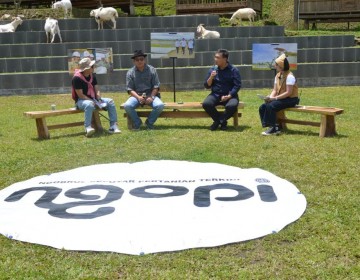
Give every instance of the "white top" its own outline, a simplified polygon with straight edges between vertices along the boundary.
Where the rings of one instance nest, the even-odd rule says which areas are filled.
[[[289,74],[287,77],[286,81],[286,85],[295,85],[296,81],[295,77],[293,76],[295,75]],[[277,80],[275,76],[274,83],[275,84],[277,84]]]

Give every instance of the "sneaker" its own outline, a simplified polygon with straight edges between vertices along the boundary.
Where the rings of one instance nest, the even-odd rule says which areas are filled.
[[[95,129],[90,126],[85,128],[86,137],[90,137],[95,133]]]
[[[228,129],[227,125],[227,121],[223,121],[221,122],[220,123],[220,129],[224,131]]]
[[[218,126],[219,128],[220,122],[218,121],[214,121],[212,125],[210,126],[210,130],[213,131],[217,130]]]
[[[263,132],[262,131],[262,135],[266,136],[271,135],[278,135],[282,132],[281,131],[278,126],[273,126],[275,127],[270,127],[267,131]]]
[[[147,118],[145,122],[145,123],[148,129],[154,129],[154,125],[150,124],[149,123]]]
[[[120,133],[121,133],[121,131],[115,123],[114,125],[112,125],[109,129],[109,133],[113,134]]]

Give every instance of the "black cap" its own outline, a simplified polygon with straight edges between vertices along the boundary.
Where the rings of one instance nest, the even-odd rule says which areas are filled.
[[[144,57],[148,56],[141,50],[136,50],[135,49],[134,54],[131,58],[131,59],[135,59],[136,57],[140,57],[140,56]]]

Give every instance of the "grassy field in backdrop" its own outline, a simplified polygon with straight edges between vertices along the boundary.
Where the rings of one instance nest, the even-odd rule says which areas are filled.
[[[51,140],[37,140],[35,121],[23,117],[23,111],[48,110],[52,104],[56,104],[57,109],[68,108],[73,105],[70,95],[0,96],[1,105],[0,116],[0,190],[14,183],[41,175],[99,163],[128,162],[162,159],[220,163],[243,168],[259,167],[293,183],[306,197],[308,203],[307,210],[301,218],[278,233],[251,241],[212,248],[183,250],[179,252],[134,256],[113,253],[79,252],[66,251],[12,240],[0,235],[0,279],[359,279],[360,252],[359,248],[360,220],[359,172],[360,114],[358,110],[360,87],[332,87],[328,88],[301,88],[301,104],[345,108],[344,114],[336,117],[338,136],[331,138],[318,138],[318,128],[289,124],[288,132],[276,137],[266,137],[259,135],[262,131],[257,110],[261,102],[255,94],[266,94],[270,90],[241,90],[240,95],[246,105],[238,130],[230,126],[228,131],[209,132],[210,119],[159,119],[155,130],[128,131],[122,111],[118,110],[119,124],[123,132],[119,135],[97,134],[91,139],[84,137],[83,127],[51,131]],[[177,92],[177,100],[188,101],[203,101],[208,91]],[[128,96],[123,93],[103,94],[114,99],[118,107]],[[296,118],[318,120],[318,115],[296,114]],[[172,92],[164,92],[163,101],[173,101]],[[59,119],[83,120],[83,116],[79,114]],[[108,128],[107,121],[103,120],[104,127]]]

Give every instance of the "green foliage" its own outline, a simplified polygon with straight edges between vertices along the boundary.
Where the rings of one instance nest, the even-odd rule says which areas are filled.
[[[175,15],[176,13],[176,1],[174,0],[156,0],[155,3],[155,12],[157,16],[164,16]],[[151,15],[151,7],[147,6],[143,6],[145,7],[136,7],[135,10],[136,15],[148,16]]]
[[[271,24],[283,25],[286,29],[286,36],[305,36],[320,35],[351,34],[360,37],[360,25],[358,22],[350,23],[349,31],[347,23],[317,23],[317,30],[305,30],[303,26],[303,21],[300,21],[298,25],[294,23],[294,0],[263,0],[263,17],[254,23],[254,26],[261,26]],[[59,10],[55,11],[45,7],[41,9],[25,9],[19,10],[19,14],[23,14],[28,19],[43,19],[49,16],[56,18],[63,18],[63,12]],[[176,0],[155,0],[155,11],[157,16],[167,16],[176,15]],[[151,6],[144,6],[142,7],[136,7],[135,12],[137,16],[151,16]],[[83,17],[88,18],[90,9],[79,9],[73,8],[73,18]],[[229,16],[220,16],[220,26],[230,26]],[[15,16],[15,10],[1,10],[1,14],[7,13]],[[124,14],[121,9],[117,9],[120,16]],[[248,21],[243,21],[242,25],[249,25]]]
[[[49,110],[52,103],[56,104],[58,109],[72,107],[72,101],[69,95],[41,95],[0,97],[1,104],[0,117],[2,126],[0,132],[0,189],[21,181],[37,176],[98,163],[123,162],[163,159],[221,163],[244,168],[258,167],[269,171],[295,184],[306,196],[308,204],[305,214],[297,221],[276,234],[250,241],[212,248],[194,249],[170,253],[163,253],[141,256],[130,256],[112,253],[72,252],[11,240],[0,235],[0,279],[357,279],[360,274],[358,245],[360,229],[359,217],[359,186],[360,176],[358,171],[360,132],[360,114],[357,107],[360,91],[360,87],[334,87],[330,88],[301,88],[301,103],[307,105],[332,106],[345,109],[345,113],[336,117],[338,136],[331,138],[318,138],[319,128],[289,124],[289,131],[277,137],[263,137],[257,110],[261,102],[255,94],[266,94],[270,90],[241,90],[241,99],[246,105],[237,131],[230,125],[229,131],[209,132],[210,119],[159,119],[155,131],[128,132],[122,110],[118,110],[119,124],[123,132],[119,135],[97,134],[91,139],[84,137],[83,128],[77,127],[51,131],[51,140],[36,140],[35,121],[23,117],[23,111]],[[177,100],[188,101],[202,101],[207,94],[206,90],[190,92],[177,92]],[[126,94],[103,94],[113,98],[118,105],[126,100]],[[296,114],[297,118],[317,121],[319,117],[311,114]],[[83,115],[72,115],[62,119],[82,121]],[[172,92],[164,92],[163,98],[165,102],[172,101]],[[49,124],[56,122],[56,118],[47,120]],[[104,119],[103,126],[108,127]]]
[[[317,23],[317,30],[305,30],[303,26],[303,21],[299,21],[299,25],[294,24],[294,0],[263,0],[263,17],[253,24],[255,26],[262,26],[272,23],[285,26],[287,36],[305,36],[320,35],[351,34],[360,37],[360,23],[350,23],[350,29],[347,28],[347,23],[336,23],[338,24],[330,23]],[[176,14],[176,0],[155,0],[156,11],[156,15],[161,16],[172,15]],[[136,7],[136,15],[151,15],[151,11],[150,7]],[[227,16],[220,16],[220,26],[230,26],[229,20],[229,15]],[[242,25],[249,25],[248,21],[243,21]]]

